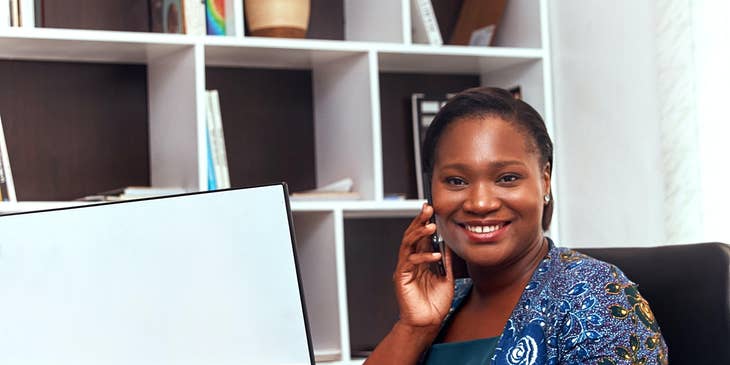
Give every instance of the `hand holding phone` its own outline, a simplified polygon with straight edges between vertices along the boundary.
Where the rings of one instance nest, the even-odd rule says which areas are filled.
[[[443,240],[436,230],[430,237],[430,239],[433,252],[441,252],[441,259],[436,263],[434,271],[438,274],[442,276],[446,275],[444,260],[445,260],[445,245]],[[423,177],[424,187],[424,192],[427,200],[427,204],[433,208],[433,199],[431,191],[430,177],[425,173]],[[436,223],[435,214],[434,210],[434,214],[430,217],[429,222],[434,224]]]

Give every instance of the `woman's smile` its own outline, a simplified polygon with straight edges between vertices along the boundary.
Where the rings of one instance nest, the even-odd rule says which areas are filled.
[[[465,230],[464,234],[466,235],[467,239],[475,243],[490,243],[498,241],[503,238],[509,228],[510,221],[499,221],[492,220],[488,221],[471,221],[457,224]]]

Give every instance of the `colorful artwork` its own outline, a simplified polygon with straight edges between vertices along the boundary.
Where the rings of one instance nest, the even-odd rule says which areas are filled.
[[[206,26],[208,35],[226,35],[225,9],[225,0],[206,0]]]

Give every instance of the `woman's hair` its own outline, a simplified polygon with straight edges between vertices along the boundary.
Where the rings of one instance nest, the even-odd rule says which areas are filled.
[[[521,100],[515,99],[511,93],[503,89],[488,87],[480,87],[468,89],[452,97],[441,109],[434,118],[426,133],[423,145],[422,165],[427,178],[431,180],[439,140],[443,133],[450,124],[465,118],[493,116],[498,117],[509,123],[513,123],[521,132],[530,137],[530,149],[536,148],[539,154],[540,162],[543,167],[549,164],[550,173],[552,173],[553,159],[553,145],[543,120],[537,111],[529,105]],[[542,229],[547,230],[551,223],[554,204],[551,191],[549,203],[543,208]]]

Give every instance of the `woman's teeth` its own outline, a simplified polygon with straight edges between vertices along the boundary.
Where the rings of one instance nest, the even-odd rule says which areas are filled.
[[[489,233],[497,230],[503,227],[505,225],[503,224],[498,224],[500,225],[480,226],[475,226],[465,225],[465,228],[471,232],[478,233]]]

